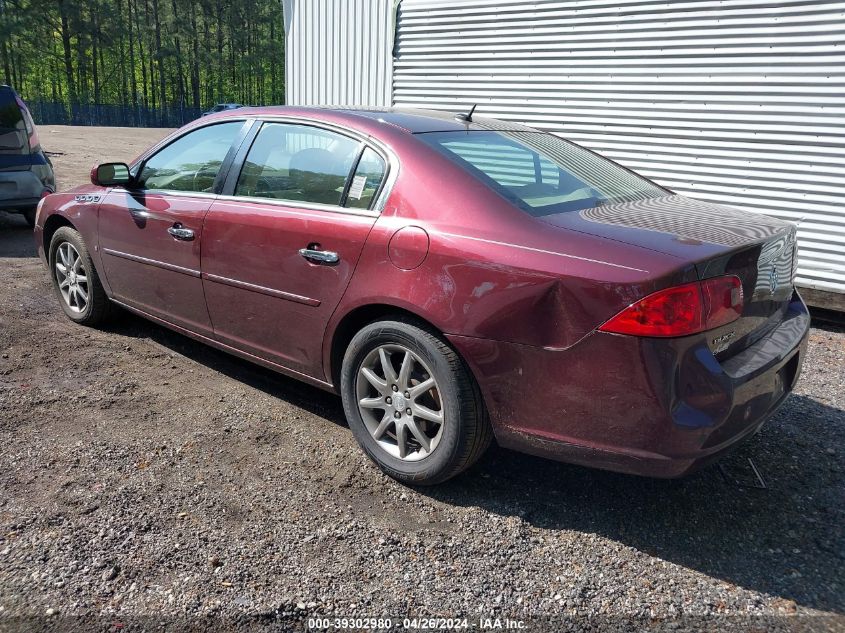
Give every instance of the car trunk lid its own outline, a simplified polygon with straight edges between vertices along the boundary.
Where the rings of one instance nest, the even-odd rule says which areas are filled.
[[[701,279],[730,274],[738,276],[743,283],[743,315],[737,320],[708,333],[708,344],[712,352],[720,359],[747,348],[777,326],[783,318],[793,295],[793,285],[796,251],[795,228],[788,224],[781,233],[764,239],[759,239],[745,246],[696,264]]]

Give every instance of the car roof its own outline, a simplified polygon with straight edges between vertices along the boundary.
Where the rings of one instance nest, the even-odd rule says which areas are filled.
[[[460,112],[425,109],[399,108],[361,108],[341,106],[267,106],[243,108],[239,109],[237,116],[254,114],[258,116],[277,115],[303,116],[337,122],[344,121],[354,126],[356,122],[361,123],[363,118],[369,122],[386,124],[412,134],[447,131],[488,130],[515,131],[537,131],[529,127],[514,123],[474,115],[470,123],[458,117]]]
[[[12,87],[5,84],[0,84],[0,98],[2,101],[2,107],[8,107],[11,105],[17,106],[17,102],[16,100],[17,94]]]

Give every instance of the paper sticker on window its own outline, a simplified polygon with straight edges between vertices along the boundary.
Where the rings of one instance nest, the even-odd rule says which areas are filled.
[[[359,200],[363,193],[366,183],[367,177],[363,175],[359,175],[354,178],[349,190],[348,196],[353,199]]]

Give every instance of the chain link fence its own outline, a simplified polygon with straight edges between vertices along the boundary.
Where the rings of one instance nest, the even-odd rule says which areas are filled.
[[[179,127],[199,117],[203,111],[199,108],[179,106],[175,107],[153,108],[142,106],[132,106],[97,104],[69,106],[63,103],[36,100],[26,102],[36,124],[95,126],[156,127],[174,128]]]

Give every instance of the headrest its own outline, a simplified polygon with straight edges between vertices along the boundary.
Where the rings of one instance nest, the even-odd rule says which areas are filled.
[[[320,148],[307,148],[296,153],[291,157],[289,168],[291,172],[295,171],[306,172],[314,172],[322,174],[332,174],[335,170],[337,162],[336,157],[330,151]]]

